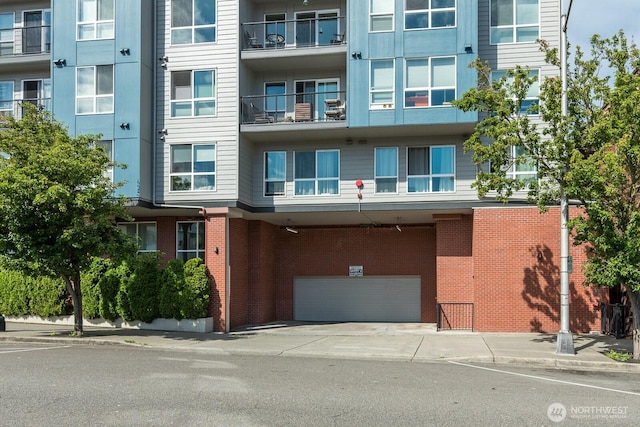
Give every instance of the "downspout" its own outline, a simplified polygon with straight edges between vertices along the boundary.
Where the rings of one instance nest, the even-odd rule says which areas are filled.
[[[158,142],[157,119],[157,62],[156,58],[158,51],[157,19],[158,17],[158,4],[157,0],[154,4],[153,31],[153,44],[154,58],[152,59],[153,65],[153,89],[152,102],[153,122],[152,167],[152,206],[160,208],[172,208],[199,209],[199,214],[203,216],[206,225],[207,214],[205,206],[195,206],[159,203],[157,201],[156,181],[157,179],[157,165],[158,157],[157,152]],[[229,305],[230,299],[229,242],[229,217],[225,214],[225,315],[225,332],[228,333],[230,329],[229,315],[230,311]]]

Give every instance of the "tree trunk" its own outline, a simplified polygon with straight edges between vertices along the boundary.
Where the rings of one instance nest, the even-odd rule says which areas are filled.
[[[79,274],[72,277],[64,277],[65,282],[67,290],[71,296],[73,305],[74,317],[74,333],[79,337],[83,335],[83,326],[82,303],[82,296],[80,284],[80,276]]]
[[[633,359],[640,360],[640,291],[632,291],[628,288],[628,295],[631,302],[632,307],[633,323]]]

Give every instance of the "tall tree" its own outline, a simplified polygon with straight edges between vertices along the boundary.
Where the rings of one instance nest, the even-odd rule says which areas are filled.
[[[80,337],[83,333],[82,299],[80,271],[89,265],[93,256],[119,256],[132,253],[135,248],[130,238],[116,226],[115,218],[128,218],[125,207],[125,198],[113,196],[118,186],[103,174],[113,164],[104,151],[96,146],[97,136],[70,137],[62,124],[54,120],[50,113],[39,111],[30,104],[24,103],[22,119],[7,118],[0,125],[0,233],[0,252],[9,257],[13,265],[24,270],[62,278],[72,299],[74,312],[74,331]]]
[[[603,286],[625,286],[632,302],[634,317],[634,358],[640,358],[640,224],[640,112],[640,56],[637,47],[629,43],[622,31],[607,40],[595,34],[591,40],[591,50],[588,59],[580,47],[576,48],[572,66],[567,75],[568,114],[563,116],[561,105],[562,85],[559,76],[540,79],[527,68],[517,67],[496,78],[487,64],[478,59],[472,65],[478,72],[478,86],[468,91],[453,104],[464,111],[478,111],[480,119],[473,133],[465,143],[465,151],[472,151],[472,158],[478,167],[478,175],[474,185],[481,197],[493,192],[498,200],[506,202],[518,191],[525,191],[529,201],[537,204],[541,211],[558,202],[562,190],[583,207],[568,225],[573,229],[575,245],[586,243],[589,256],[583,268],[588,284]],[[549,66],[561,67],[558,51],[542,41],[541,46]],[[533,171],[532,176],[516,177],[509,172],[524,167]],[[539,84],[539,102],[531,102],[531,88]]]

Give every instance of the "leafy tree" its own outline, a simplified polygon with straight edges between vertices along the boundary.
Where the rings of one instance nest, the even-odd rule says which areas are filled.
[[[627,288],[634,312],[634,358],[640,358],[640,90],[640,54],[635,45],[629,45],[622,31],[607,40],[595,34],[591,40],[591,55],[587,59],[580,47],[576,47],[572,67],[567,76],[568,115],[563,115],[561,109],[562,84],[560,78],[546,78],[540,82],[540,102],[527,108],[526,97],[529,88],[538,81],[526,68],[517,67],[500,80],[493,80],[488,65],[479,60],[471,65],[478,70],[478,84],[453,103],[464,111],[478,111],[480,120],[471,136],[465,143],[465,151],[472,151],[472,159],[480,169],[474,185],[481,197],[493,191],[499,201],[507,202],[516,191],[526,191],[529,202],[535,202],[542,211],[559,200],[562,189],[572,200],[578,200],[583,208],[568,225],[574,232],[574,245],[586,243],[589,256],[583,267],[587,283],[603,286],[623,285]],[[536,165],[536,179],[520,179],[512,177],[508,172],[522,163]],[[560,66],[557,49],[551,48],[543,41],[541,47],[550,66]],[[613,75],[605,74],[607,68],[613,70]]]
[[[104,176],[103,171],[113,164],[104,152],[95,146],[96,136],[70,137],[62,124],[54,120],[50,113],[40,111],[26,102],[23,106],[23,119],[7,118],[0,133],[0,175],[0,253],[9,254],[16,265],[25,270],[63,279],[74,306],[74,330],[77,335],[83,335],[81,282],[79,273],[91,264],[92,256],[118,256],[135,250],[134,242],[114,224],[115,218],[128,218],[125,208],[125,198],[113,196],[119,186]]]

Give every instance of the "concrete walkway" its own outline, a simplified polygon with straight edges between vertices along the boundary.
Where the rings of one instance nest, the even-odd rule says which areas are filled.
[[[455,331],[436,331],[434,324],[378,323],[340,323],[330,324],[287,322],[278,322],[242,328],[227,334],[207,333],[167,332],[144,330],[87,327],[83,338],[71,337],[72,326],[7,322],[5,332],[0,332],[0,341],[53,343],[60,344],[116,344],[161,349],[184,350],[222,355],[254,355],[386,360],[419,362],[450,361],[537,366],[563,369],[623,371],[640,373],[640,363],[614,361],[605,355],[610,349],[622,353],[632,353],[632,342],[630,338],[617,339],[603,335],[574,335],[575,356],[555,355],[556,335],[533,333],[482,333]]]

